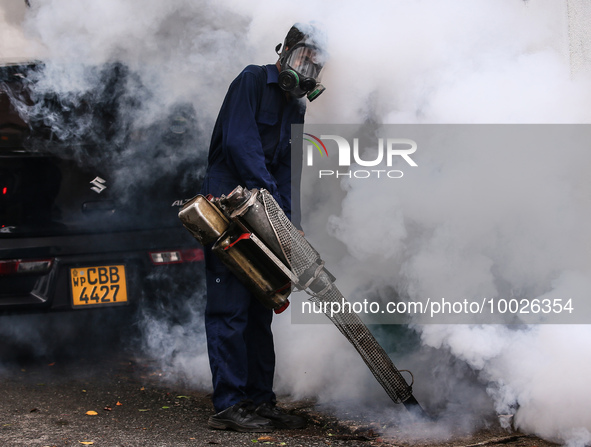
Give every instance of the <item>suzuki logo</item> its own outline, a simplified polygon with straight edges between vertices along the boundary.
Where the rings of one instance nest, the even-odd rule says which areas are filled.
[[[93,185],[90,189],[100,194],[103,190],[107,188],[108,187],[103,184],[107,181],[103,179],[97,176],[97,177],[89,183]]]

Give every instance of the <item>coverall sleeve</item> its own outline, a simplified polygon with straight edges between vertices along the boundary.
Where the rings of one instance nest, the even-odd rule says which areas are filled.
[[[231,84],[226,98],[229,114],[223,125],[222,150],[226,161],[230,166],[240,177],[246,188],[266,188],[282,206],[281,200],[275,179],[269,172],[266,166],[264,153],[256,120],[256,113],[262,93],[263,85],[254,73],[244,72]]]
[[[300,194],[300,190],[302,163],[301,156],[303,154],[292,146],[283,155],[275,172],[275,176],[279,192],[283,205],[283,209],[287,216],[296,227],[301,230],[301,217]]]

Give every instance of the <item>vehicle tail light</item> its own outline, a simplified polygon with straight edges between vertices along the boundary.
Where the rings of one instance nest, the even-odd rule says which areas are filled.
[[[26,260],[16,259],[12,260],[0,260],[0,275],[4,275],[25,274],[29,273],[36,274],[49,272],[55,260],[51,259]]]
[[[198,262],[203,261],[204,257],[203,250],[195,248],[197,249],[184,249],[150,252],[150,256],[153,264],[158,265],[191,262]]]

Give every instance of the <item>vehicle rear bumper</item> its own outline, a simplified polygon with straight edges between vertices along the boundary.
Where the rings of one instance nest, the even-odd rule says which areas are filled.
[[[105,307],[124,304],[136,304],[149,293],[158,294],[145,284],[147,279],[155,274],[176,275],[175,281],[191,281],[191,275],[187,275],[187,271],[199,272],[203,267],[201,262],[168,266],[153,265],[149,252],[161,250],[184,249],[197,249],[201,247],[183,227],[153,230],[130,231],[104,234],[91,234],[63,235],[21,238],[1,238],[0,243],[0,260],[19,259],[52,259],[51,267],[47,272],[6,275],[0,275],[0,313],[62,311],[81,308],[73,305],[71,278],[71,269],[98,266],[125,265],[127,286],[127,302],[84,306],[82,308]]]

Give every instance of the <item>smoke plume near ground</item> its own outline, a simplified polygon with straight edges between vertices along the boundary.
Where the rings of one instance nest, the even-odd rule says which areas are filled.
[[[144,129],[164,117],[167,109],[180,101],[193,105],[201,137],[193,150],[205,153],[210,130],[230,80],[248,63],[273,63],[276,59],[273,49],[294,22],[316,20],[326,31],[330,56],[322,81],[328,90],[308,108],[307,123],[588,123],[591,118],[591,77],[579,64],[572,68],[567,4],[550,0],[442,0],[349,2],[335,1],[294,3],[178,0],[166,3],[155,1],[32,0],[22,23],[23,35],[36,45],[35,55],[48,63],[38,88],[66,95],[74,102],[101,80],[86,67],[121,61],[140,79],[128,96],[141,99],[141,106],[121,109],[131,129]],[[426,167],[422,191],[375,188],[369,183],[344,182],[338,191],[321,191],[310,185],[302,191],[305,203],[315,203],[305,229],[346,294],[363,284],[373,289],[407,295],[486,294],[510,289],[534,297],[570,291],[589,295],[589,258],[584,249],[591,241],[584,224],[589,221],[590,187],[585,164],[557,158],[538,158],[533,154],[515,154],[545,173],[529,191],[519,182],[519,172],[484,185],[472,176],[472,167],[491,166],[502,172],[510,166],[492,153],[467,154],[458,152],[419,161]],[[445,413],[464,417],[470,413],[470,427],[477,427],[495,413],[515,412],[515,427],[576,446],[591,442],[591,421],[585,399],[590,394],[586,348],[591,337],[588,326],[539,326],[523,328],[496,326],[423,326],[414,327],[422,344],[395,351],[402,334],[380,333],[380,341],[389,346],[399,367],[410,365],[416,376],[415,393],[420,400]],[[363,364],[335,328],[329,326],[289,326],[286,314],[276,318],[278,363],[277,388],[298,397],[315,397],[323,401],[384,402],[382,393]],[[167,364],[173,377],[185,377],[197,386],[206,386],[208,378],[200,312],[191,310],[182,325],[150,314],[146,344]],[[21,24],[20,16],[13,14],[3,2],[4,21],[12,27]],[[369,208],[368,195],[377,195],[386,206],[377,214]],[[142,153],[139,146],[123,146],[123,156],[132,157]],[[544,212],[547,199],[559,215]],[[331,238],[316,237],[329,227]],[[143,174],[136,168],[128,180]]]

